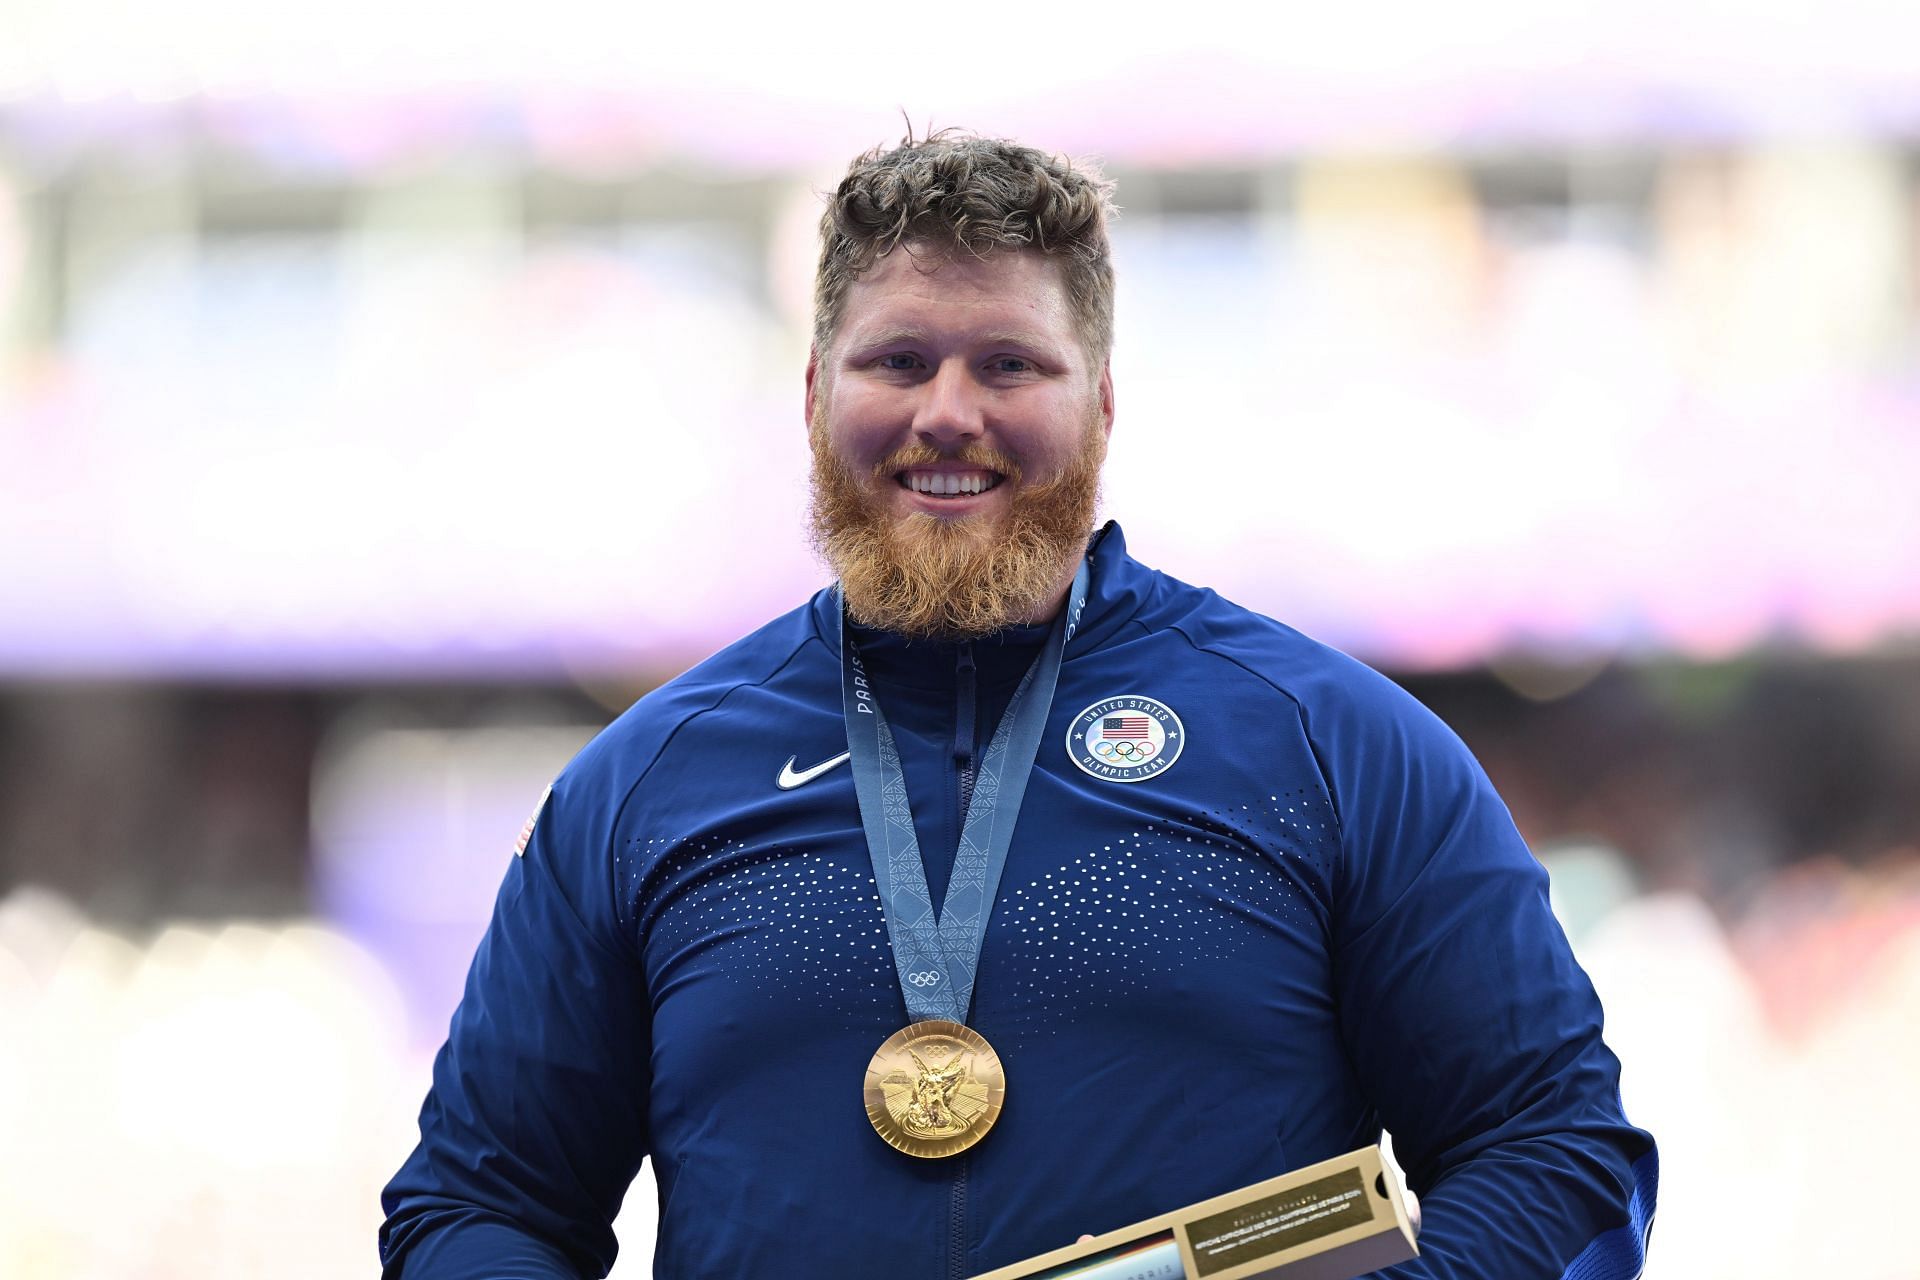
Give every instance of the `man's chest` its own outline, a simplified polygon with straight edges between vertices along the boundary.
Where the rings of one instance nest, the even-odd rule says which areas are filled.
[[[1064,675],[985,930],[969,1020],[1008,1052],[1060,1044],[1178,1044],[1186,1051],[1308,1070],[1333,1032],[1328,938],[1337,836],[1309,755],[1283,733],[1263,732],[1245,703],[1162,679],[1155,698]],[[648,781],[683,802],[650,805],[650,828],[630,835],[620,882],[643,960],[655,1033],[655,1069],[711,1084],[755,1075],[768,1047],[822,1056],[822,1070],[853,1071],[907,1015],[849,768],[836,766],[782,787],[846,748],[837,717],[790,713],[782,736],[710,727],[711,740],[669,762]],[[1169,766],[1105,776],[1084,762],[1144,756],[1142,744],[1179,757]],[[948,781],[909,760],[907,783],[923,805]]]

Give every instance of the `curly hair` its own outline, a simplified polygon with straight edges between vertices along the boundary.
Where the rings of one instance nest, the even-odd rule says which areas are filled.
[[[1095,370],[1104,367],[1112,346],[1114,285],[1106,223],[1113,212],[1111,185],[1094,170],[1016,143],[946,129],[916,141],[910,132],[896,148],[877,147],[854,160],[829,201],[821,221],[822,250],[816,275],[813,340],[816,351],[826,351],[843,317],[849,288],[872,264],[897,247],[946,253],[964,250],[979,257],[1001,248],[1032,249],[1058,260],[1075,324]]]

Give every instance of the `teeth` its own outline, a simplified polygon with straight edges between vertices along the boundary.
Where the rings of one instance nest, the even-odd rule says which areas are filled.
[[[951,496],[979,494],[997,485],[999,477],[987,473],[973,472],[964,474],[911,472],[904,477],[906,483],[913,491],[934,496]]]

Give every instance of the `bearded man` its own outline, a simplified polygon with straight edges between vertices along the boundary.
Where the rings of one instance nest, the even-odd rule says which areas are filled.
[[[1465,747],[1399,688],[1354,661],[1130,558],[1118,526],[1093,527],[1098,477],[1114,415],[1107,187],[1087,172],[1013,143],[943,135],[860,157],[828,204],[806,388],[817,542],[838,584],[641,700],[557,778],[507,875],[421,1115],[421,1143],[385,1191],[381,1252],[389,1278],[603,1275],[615,1256],[611,1222],[644,1157],[652,1156],[660,1194],[660,1277],[964,1277],[1375,1142],[1386,1127],[1426,1211],[1420,1256],[1394,1276],[1615,1277],[1639,1272],[1658,1173],[1652,1140],[1623,1117],[1598,1003],[1547,907],[1545,878]]]

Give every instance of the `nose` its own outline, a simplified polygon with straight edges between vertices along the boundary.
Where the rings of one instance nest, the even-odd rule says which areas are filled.
[[[922,384],[912,424],[916,436],[936,446],[950,446],[978,438],[984,431],[985,407],[982,390],[963,360],[954,359],[941,362]]]

